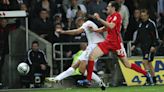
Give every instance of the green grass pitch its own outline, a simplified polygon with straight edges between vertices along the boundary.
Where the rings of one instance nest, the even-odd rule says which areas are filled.
[[[108,88],[104,91],[103,91],[99,88],[69,88],[55,89],[51,88],[47,89],[19,89],[17,90],[18,89],[14,89],[12,90],[13,89],[7,90],[0,90],[0,92],[2,91],[3,92],[164,92],[164,86],[139,86],[127,87],[123,86],[125,87],[110,87]]]

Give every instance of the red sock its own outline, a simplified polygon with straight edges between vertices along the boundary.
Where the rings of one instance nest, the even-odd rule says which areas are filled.
[[[94,61],[93,60],[89,60],[88,62],[87,75],[87,80],[91,81],[92,77],[92,74],[94,65]]]
[[[135,64],[131,64],[131,69],[132,69],[138,72],[143,74],[144,75],[148,74],[147,73],[147,72],[137,65]]]

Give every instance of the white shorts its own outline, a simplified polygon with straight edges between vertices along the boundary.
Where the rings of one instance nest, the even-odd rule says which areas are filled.
[[[85,60],[88,64],[88,60],[91,53],[97,45],[98,44],[90,44],[90,46],[89,44],[84,52],[82,52],[82,53],[79,57],[80,62],[81,61]],[[97,61],[96,59],[95,62]]]

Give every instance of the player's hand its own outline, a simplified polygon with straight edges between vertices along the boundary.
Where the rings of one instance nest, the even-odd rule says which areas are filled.
[[[100,15],[98,13],[94,13],[94,15],[93,15],[95,19],[99,20],[100,19]]]

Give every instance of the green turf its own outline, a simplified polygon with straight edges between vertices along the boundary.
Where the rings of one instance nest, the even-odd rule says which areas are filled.
[[[101,91],[101,89],[99,88],[72,88],[54,89],[50,88],[52,89],[36,89],[30,90],[32,89],[27,90],[29,89],[23,90],[7,90],[6,92],[164,92],[164,86],[136,86],[134,87],[110,87],[105,90],[106,91]],[[2,91],[4,92],[6,91]]]

